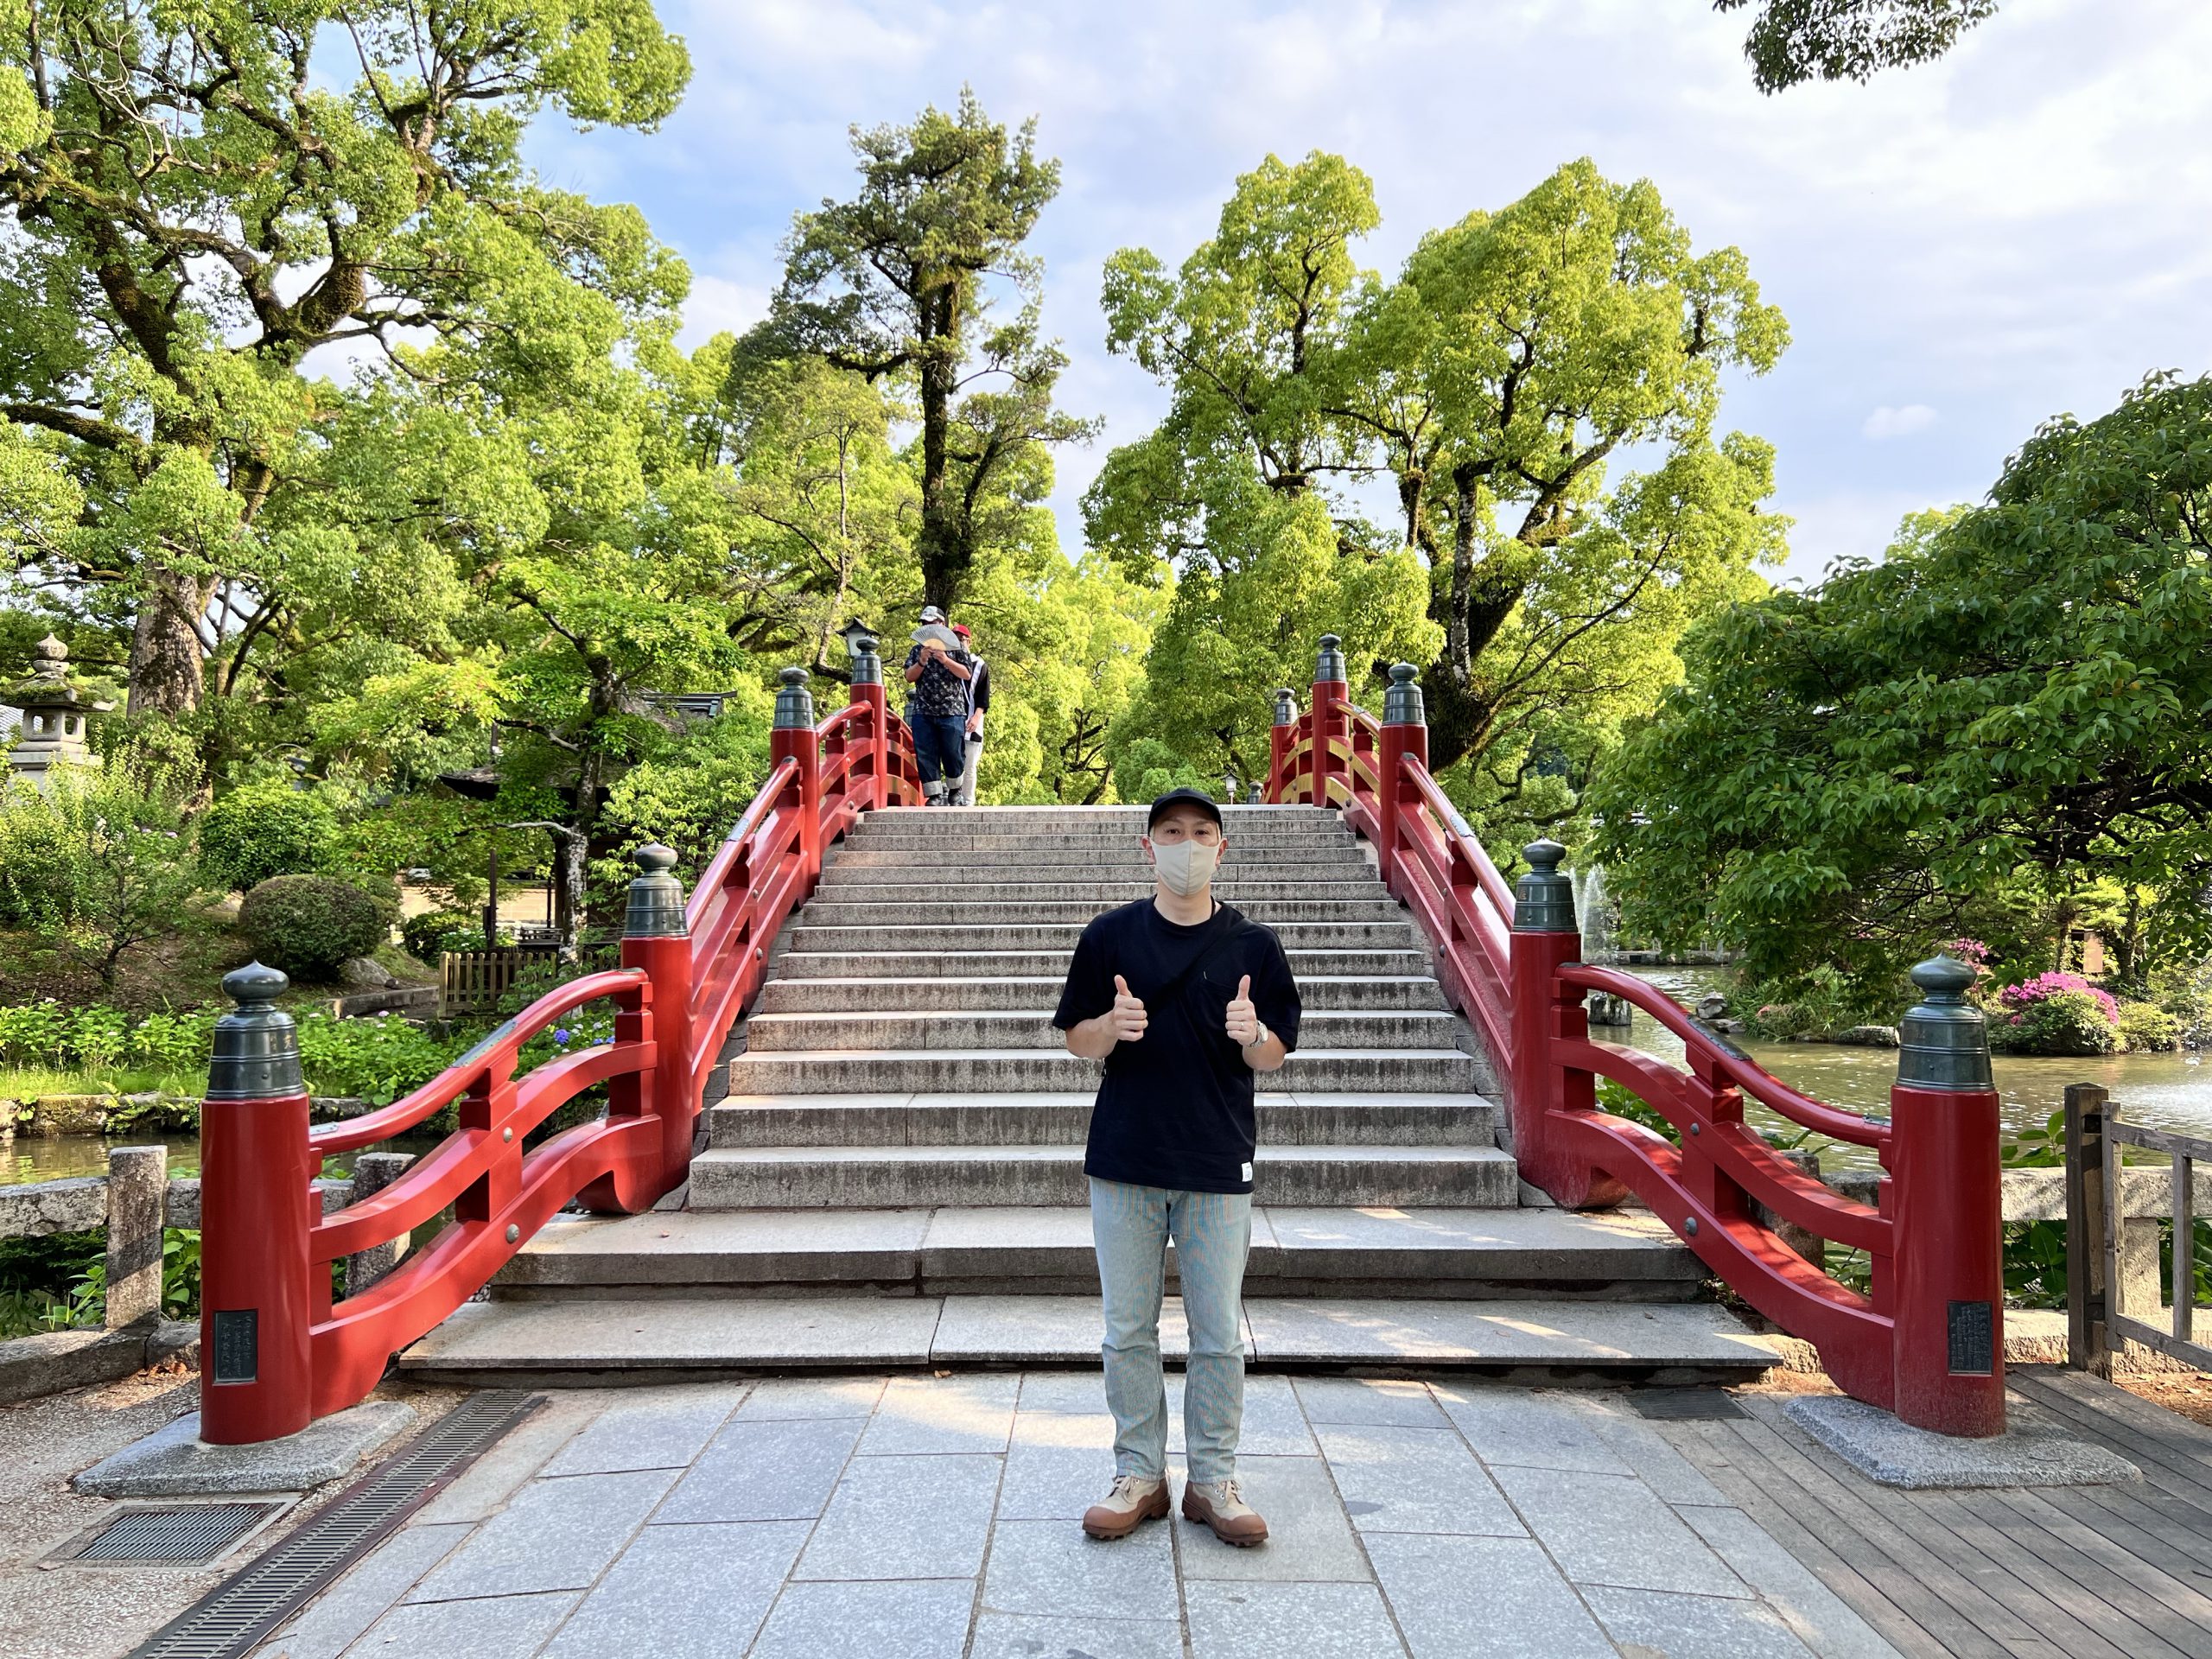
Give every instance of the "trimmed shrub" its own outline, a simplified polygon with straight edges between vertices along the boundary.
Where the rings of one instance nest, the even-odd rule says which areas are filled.
[[[2155,1003],[2142,1001],[2125,1001],[2119,1006],[2118,1030],[2128,1052],[2172,1052],[2181,1047],[2182,1023],[2177,1017]]]
[[[311,873],[324,867],[337,830],[336,819],[328,805],[318,797],[274,780],[243,785],[221,797],[199,817],[194,827],[202,868],[226,887],[244,893],[276,876]]]
[[[288,874],[261,881],[247,895],[239,912],[239,925],[263,959],[291,973],[315,978],[327,977],[346,959],[369,955],[389,937],[385,912],[370,895],[344,880],[314,875]]]
[[[401,940],[408,952],[418,960],[435,966],[441,952],[482,950],[486,946],[479,914],[449,908],[407,918],[400,925]]]
[[[2038,1055],[2082,1056],[2113,1053],[2120,1046],[2119,1026],[2095,994],[2087,990],[2063,990],[2045,994],[2008,1014],[2000,1012],[1991,1017],[1988,1030],[1992,1049],[2003,1052]]]

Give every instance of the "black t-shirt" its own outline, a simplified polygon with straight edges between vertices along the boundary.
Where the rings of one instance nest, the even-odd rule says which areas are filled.
[[[1291,1050],[1295,1048],[1301,1011],[1298,991],[1276,934],[1224,905],[1205,923],[1187,926],[1170,922],[1148,898],[1103,913],[1088,925],[1076,947],[1054,1024],[1064,1031],[1111,1009],[1117,973],[1147,1007],[1147,1027],[1141,1040],[1117,1044],[1109,1056],[1090,1126],[1085,1172],[1099,1179],[1182,1191],[1249,1193],[1255,1142],[1255,1074],[1225,1031],[1226,1010],[1242,976],[1251,976],[1250,996],[1259,1020]],[[1210,950],[1212,957],[1163,1003],[1155,994]],[[1230,931],[1238,936],[1215,950],[1216,942]]]

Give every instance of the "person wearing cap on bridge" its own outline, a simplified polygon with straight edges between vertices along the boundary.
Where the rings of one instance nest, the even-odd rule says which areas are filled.
[[[983,728],[990,697],[990,678],[988,661],[972,649],[969,630],[963,623],[951,622],[952,630],[970,654],[972,668],[965,727],[965,757],[956,804],[970,807],[974,806],[981,755],[983,745]]]
[[[1188,1469],[1181,1513],[1234,1546],[1264,1543],[1267,1523],[1243,1498],[1235,1472],[1243,1396],[1241,1294],[1249,1239],[1255,1128],[1254,1074],[1279,1070],[1296,1044],[1301,1007],[1297,988],[1276,933],[1213,899],[1211,882],[1227,842],[1219,807],[1199,790],[1180,787],[1153,802],[1141,844],[1154,870],[1155,893],[1095,917],[1077,942],[1055,1020],[1070,1053],[1105,1062],[1084,1158],[1107,1330],[1103,1351],[1106,1397],[1116,1422],[1116,1478],[1108,1497],[1084,1514],[1083,1529],[1095,1538],[1121,1538],[1170,1511],[1166,1462],[1167,1417],[1159,1337],[1167,1242],[1173,1238],[1189,1339],[1185,1405]]]
[[[926,806],[947,805],[956,798],[963,773],[972,660],[956,635],[945,626],[945,613],[934,604],[922,608],[903,675],[911,688],[907,709]]]

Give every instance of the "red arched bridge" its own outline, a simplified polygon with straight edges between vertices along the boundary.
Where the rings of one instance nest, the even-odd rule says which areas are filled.
[[[1266,800],[1338,807],[1433,948],[1440,982],[1486,1049],[1506,1098],[1520,1175],[1571,1208],[1604,1208],[1632,1196],[1665,1222],[1714,1274],[1778,1328],[1812,1343],[1838,1386],[1918,1426],[1958,1435],[1993,1435],[2004,1428],[1997,1106],[1980,1016],[1963,1004],[1971,970],[1942,958],[1915,971],[1928,999],[1907,1014],[1890,1121],[1840,1111],[1789,1088],[1642,980],[1583,961],[1562,848],[1542,841],[1525,850],[1530,870],[1510,887],[1428,772],[1421,695],[1410,665],[1393,667],[1381,718],[1351,704],[1338,639],[1325,635],[1308,708],[1277,692]],[[910,732],[888,707],[873,642],[861,642],[849,703],[817,724],[801,670],[785,670],[767,779],[686,899],[665,848],[639,852],[618,969],[583,976],[536,1001],[431,1082],[378,1111],[338,1124],[311,1128],[289,1019],[270,1005],[285,982],[270,969],[243,969],[227,982],[241,1006],[219,1023],[203,1123],[202,1438],[217,1444],[267,1440],[359,1402],[374,1387],[391,1357],[467,1301],[563,1207],[634,1214],[685,1180],[705,1084],[732,1028],[759,991],[777,932],[816,888],[827,849],[868,811],[915,806],[921,794]],[[1844,1199],[1779,1154],[1745,1120],[1746,1096],[1811,1131],[1874,1151],[1885,1172],[1873,1207]],[[373,1196],[325,1216],[311,1187],[325,1160],[417,1128],[453,1105],[457,1128]],[[1682,1039],[1683,1068],[1590,1036],[1584,1003],[1591,992],[1623,998]],[[616,1008],[613,1040],[517,1072],[523,1046],[581,1006],[603,999]],[[450,1206],[454,1220],[368,1288],[334,1300],[332,1265],[418,1229]],[[1866,1253],[1872,1272],[1863,1294],[1799,1255],[1764,1217]],[[1597,1079],[1624,1087],[1673,1127],[1671,1136],[1599,1109]],[[557,1108],[604,1083],[606,1116],[527,1144]]]

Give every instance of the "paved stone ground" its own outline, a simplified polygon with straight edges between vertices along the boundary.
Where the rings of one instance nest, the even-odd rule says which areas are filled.
[[[1095,1372],[813,1379],[560,1394],[261,1649],[264,1659],[435,1654],[444,1659],[1349,1659],[1624,1656],[1636,1659],[1891,1655],[1894,1650],[1682,1459],[1619,1393],[1534,1391],[1479,1383],[1250,1378],[1241,1473],[1275,1535],[1263,1550],[1236,1551],[1176,1518],[1109,1544],[1083,1537],[1075,1519],[1109,1484],[1111,1426]]]

